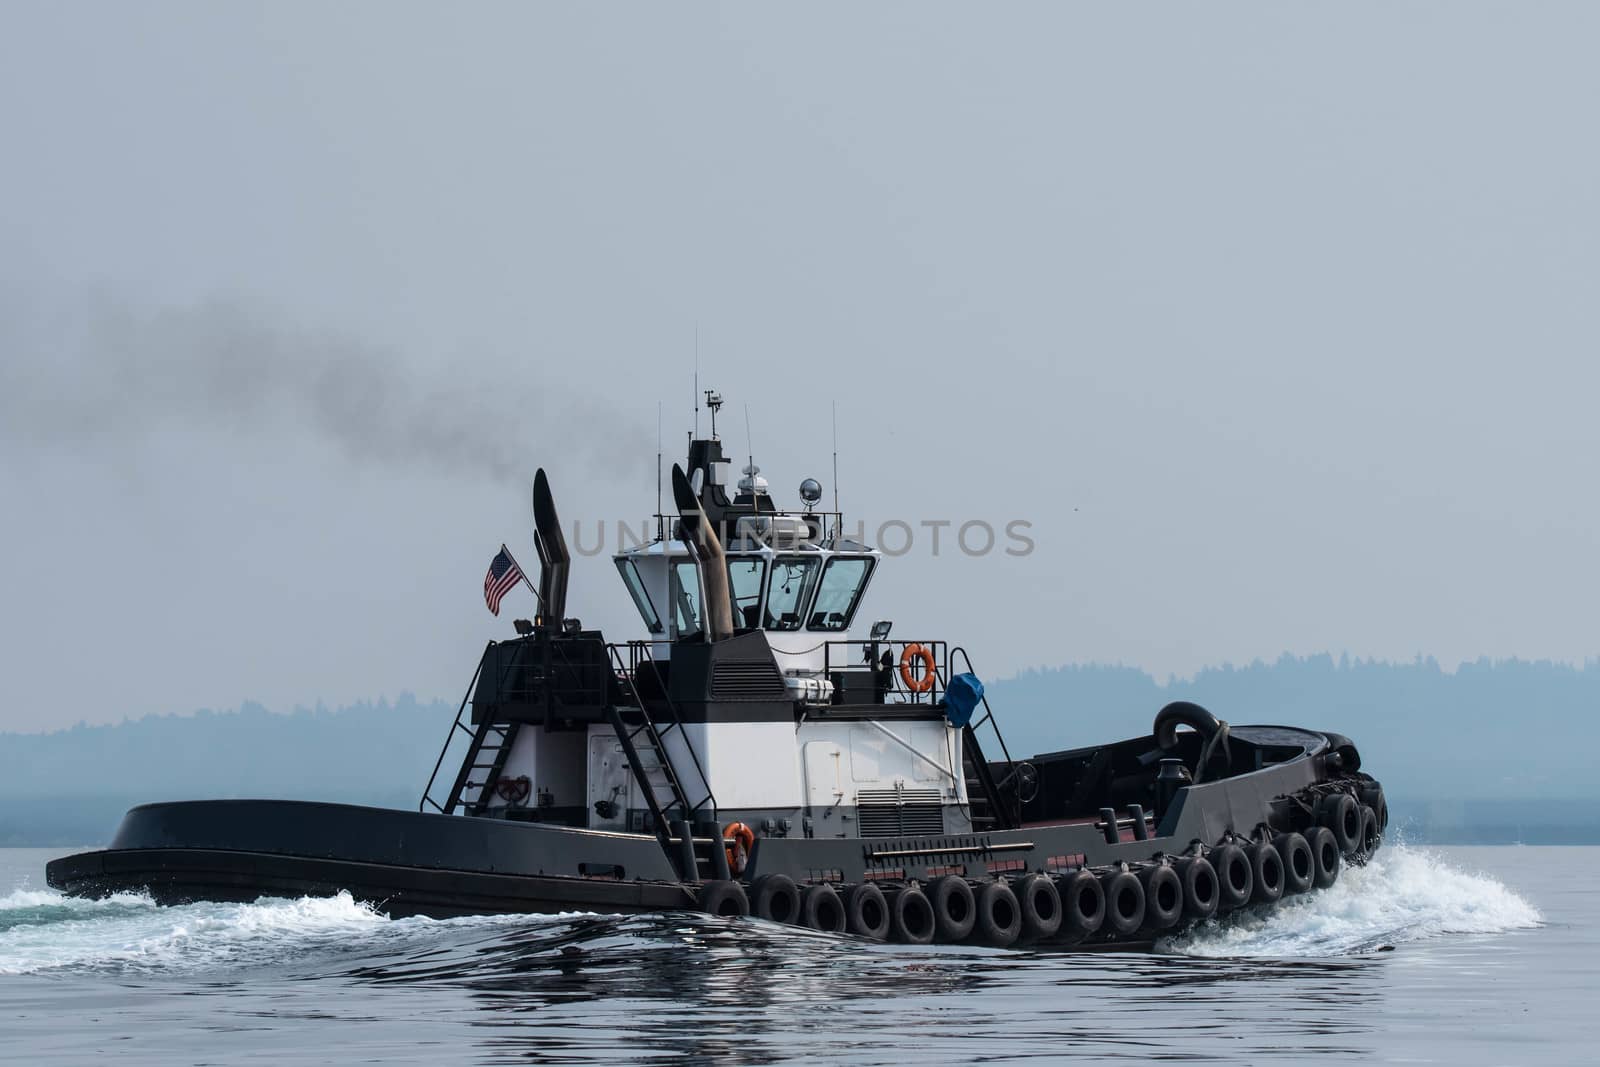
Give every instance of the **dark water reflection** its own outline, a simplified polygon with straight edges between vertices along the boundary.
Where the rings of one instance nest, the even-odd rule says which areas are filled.
[[[157,912],[135,906],[79,921],[62,921],[48,901],[30,913],[14,908],[14,928],[0,936],[0,958],[74,951],[73,962],[0,977],[0,1010],[9,1061],[83,1063],[113,1054],[120,1064],[268,1062],[756,1064],[779,1063],[997,1063],[1067,1059],[1249,1063],[1345,1057],[1403,1063],[1588,1063],[1599,1031],[1590,1002],[1600,979],[1600,849],[1493,849],[1452,852],[1452,862],[1504,881],[1539,907],[1542,926],[1494,925],[1500,884],[1453,874],[1440,864],[1393,865],[1387,880],[1261,930],[1227,928],[1190,951],[1270,954],[1270,958],[909,948],[827,937],[761,923],[682,916],[510,918],[452,923],[386,922],[353,909],[273,907]]]
[[[916,949],[821,937],[759,923],[671,917],[581,919],[478,938],[306,978],[372,987],[466,995],[483,1062],[588,1058],[637,1062],[763,1063],[797,1059],[897,1063],[909,1057],[957,1058],[980,1062],[1049,1058],[1089,1051],[1101,1058],[1228,1060],[1294,1051],[1303,1054],[1359,1051],[1367,1003],[1382,994],[1384,958],[1268,961],[1215,960],[1163,955]]]

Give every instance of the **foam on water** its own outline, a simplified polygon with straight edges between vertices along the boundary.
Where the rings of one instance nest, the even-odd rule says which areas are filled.
[[[518,950],[559,949],[576,941],[593,948],[618,935],[638,940],[634,950],[678,943],[671,926],[632,928],[621,917],[512,915],[438,921],[419,918],[392,920],[344,894],[327,898],[263,899],[251,904],[195,904],[163,908],[144,895],[120,894],[101,900],[74,899],[49,890],[19,888],[0,898],[0,975],[51,972],[149,975],[211,973],[282,965],[298,974],[328,974],[378,963],[390,965],[409,959],[430,960],[443,939],[468,937],[472,955],[479,955],[477,928],[490,927],[489,937],[514,936]],[[1527,901],[1490,876],[1463,872],[1425,849],[1387,847],[1366,867],[1345,869],[1334,888],[1285,901],[1272,909],[1243,912],[1162,943],[1162,951],[1201,957],[1329,957],[1370,952],[1382,946],[1447,934],[1491,934],[1540,925],[1541,914]],[[774,936],[802,952],[803,932],[773,928]]]
[[[1534,906],[1494,878],[1457,869],[1430,851],[1400,845],[1383,848],[1365,867],[1346,867],[1333,887],[1288,900],[1271,909],[1238,913],[1221,922],[1208,923],[1159,946],[1165,950],[1189,955],[1215,957],[1323,957],[1370,952],[1385,946],[1446,934],[1491,934],[1539,926],[1543,918]]]
[[[61,968],[145,971],[245,962],[271,962],[322,944],[338,944],[355,935],[363,939],[388,920],[342,894],[338,897],[259,901],[252,904],[199,904],[162,908],[143,895],[121,894],[102,900],[82,900],[47,891],[20,889],[0,899],[0,974],[34,972]]]

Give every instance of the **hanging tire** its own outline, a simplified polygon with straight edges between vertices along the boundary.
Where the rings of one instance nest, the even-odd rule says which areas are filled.
[[[801,893],[795,882],[785,874],[770,874],[759,877],[750,887],[749,896],[751,913],[757,917],[771,921],[787,924],[801,923]]]
[[[1361,824],[1360,847],[1357,857],[1357,862],[1364,864],[1374,855],[1381,845],[1381,835],[1378,825],[1378,817],[1371,806],[1361,805]]]
[[[975,893],[976,918],[971,937],[975,942],[996,947],[1007,947],[1017,940],[1022,930],[1022,917],[1019,902],[1011,887],[1003,881],[995,880],[982,885]]]
[[[1324,889],[1331,887],[1338,878],[1342,854],[1335,835],[1326,827],[1318,826],[1308,830],[1306,837],[1315,861],[1314,887]]]
[[[1216,914],[1220,901],[1220,884],[1215,868],[1207,858],[1197,856],[1181,859],[1174,868],[1183,889],[1183,917],[1190,921],[1203,921],[1211,918]]]
[[[897,890],[889,901],[891,937],[896,941],[909,944],[932,944],[935,931],[934,913],[931,904],[926,896],[920,889],[908,886]]]
[[[712,915],[722,917],[741,917],[750,915],[750,904],[743,888],[739,883],[728,880],[713,880],[705,883],[699,888],[698,903],[701,910]]]
[[[1058,932],[1061,937],[1073,942],[1081,941],[1096,934],[1103,924],[1105,915],[1105,896],[1099,880],[1087,869],[1080,870],[1054,879],[1062,907],[1062,924]]]
[[[844,933],[847,929],[847,920],[844,906],[837,892],[828,884],[809,885],[804,891],[799,910],[799,922],[808,928],[830,933]]]
[[[1380,783],[1372,781],[1362,783],[1358,789],[1358,797],[1361,804],[1371,807],[1377,817],[1379,835],[1386,833],[1388,826],[1388,808],[1384,791]]]
[[[1100,876],[1106,902],[1106,915],[1102,928],[1103,933],[1123,937],[1129,937],[1138,932],[1144,923],[1145,903],[1143,887],[1137,877],[1128,871],[1114,870]]]
[[[1059,933],[1063,921],[1062,902],[1055,884],[1047,875],[1033,874],[1018,878],[1011,887],[1017,899],[1021,921],[1021,940],[1028,942],[1050,940]]]
[[[881,889],[870,882],[851,886],[846,890],[843,900],[847,931],[854,935],[878,941],[886,940],[891,932],[891,915],[888,903]]]
[[[1333,833],[1341,853],[1346,856],[1354,856],[1360,848],[1361,829],[1361,815],[1358,804],[1353,797],[1344,793],[1335,793],[1324,797],[1318,808],[1318,822]]]
[[[1254,890],[1253,868],[1249,858],[1237,844],[1228,843],[1219,846],[1212,851],[1209,858],[1217,873],[1219,890],[1218,913],[1223,914],[1244,906],[1250,901]]]
[[[1145,903],[1145,915],[1141,933],[1154,934],[1173,928],[1182,918],[1184,913],[1184,894],[1182,882],[1173,868],[1164,864],[1154,864],[1140,870],[1137,875],[1142,887]]]
[[[1293,831],[1276,835],[1273,839],[1273,846],[1279,854],[1284,870],[1284,895],[1305,893],[1313,886],[1316,870],[1316,862],[1309,844],[1303,835]]]
[[[971,934],[976,918],[975,894],[965,878],[954,875],[945,875],[931,881],[924,890],[933,909],[936,941],[954,943],[966,940]]]
[[[1270,842],[1263,840],[1251,844],[1245,851],[1251,863],[1253,885],[1251,899],[1251,904],[1268,905],[1276,903],[1283,896],[1285,885],[1285,876],[1282,858]]]

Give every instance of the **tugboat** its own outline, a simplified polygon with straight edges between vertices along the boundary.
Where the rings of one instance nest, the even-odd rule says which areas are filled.
[[[823,490],[813,478],[800,484],[801,511],[779,510],[753,461],[730,495],[712,393],[712,428],[670,472],[675,513],[656,515],[656,539],[613,558],[647,636],[617,643],[566,614],[570,556],[544,470],[533,484],[539,615],[515,622],[517,637],[487,643],[416,811],[280,800],[214,800],[142,805],[127,812],[109,847],[50,862],[48,884],[74,896],[144,890],[162,904],[346,893],[394,916],[533,912],[698,910],[899,942],[1136,947],[1201,921],[1333,885],[1344,863],[1361,863],[1379,847],[1388,817],[1382,786],[1363,771],[1356,745],[1340,734],[1285,726],[1230,726],[1192,702],[1162,707],[1148,736],[1018,758],[1009,751],[966,650],[939,638],[904,639],[862,611],[883,554],[843,535],[842,514],[818,510]]]

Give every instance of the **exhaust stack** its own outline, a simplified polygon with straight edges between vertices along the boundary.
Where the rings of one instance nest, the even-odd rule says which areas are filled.
[[[675,501],[680,513],[682,538],[696,559],[704,593],[705,624],[708,639],[715,641],[732,637],[734,632],[732,605],[724,553],[716,532],[681,467],[675,463],[672,470],[672,482]]]
[[[559,628],[563,622],[571,557],[562,533],[545,472],[541,467],[536,473],[532,494],[536,533],[535,542],[540,561],[539,595],[543,619],[546,625]]]

